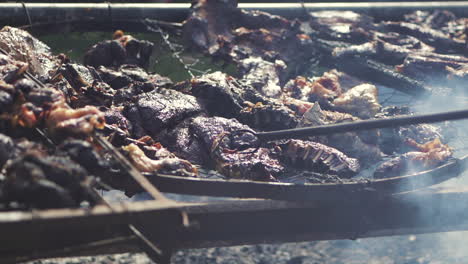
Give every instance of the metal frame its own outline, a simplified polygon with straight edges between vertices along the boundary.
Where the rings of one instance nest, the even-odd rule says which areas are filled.
[[[102,21],[130,19],[142,19],[146,18],[155,19],[172,22],[179,22],[185,19],[188,15],[190,4],[179,3],[70,3],[2,3],[0,6],[0,23],[12,25],[36,23],[50,21],[62,21],[69,20],[73,18],[86,19],[94,19]],[[437,2],[365,2],[351,3],[347,2],[333,3],[240,3],[238,7],[248,10],[259,10],[284,16],[289,18],[302,16],[304,13],[304,7],[308,11],[331,10],[349,10],[366,13],[378,19],[398,19],[406,12],[417,10],[432,10],[436,8],[449,10],[460,16],[468,15],[468,1],[441,1]]]
[[[317,199],[324,196],[312,195],[312,200],[300,201],[302,193],[306,195],[309,190],[305,188],[292,198],[286,195],[281,184],[259,184],[263,189],[245,189],[242,182],[227,182],[213,184],[228,184],[242,194],[241,188],[249,194],[239,197],[256,197],[292,200],[296,202],[268,200],[238,200],[204,203],[177,203],[162,196],[151,183],[169,189],[181,183],[181,179],[163,175],[148,178],[150,183],[130,166],[128,171],[142,187],[152,193],[156,201],[140,202],[129,204],[101,205],[88,209],[69,209],[0,213],[0,262],[4,263],[25,261],[38,258],[130,252],[143,250],[160,263],[168,262],[171,252],[179,248],[204,247],[262,243],[340,239],[407,234],[468,230],[468,189],[416,191],[390,195],[393,191],[383,194],[372,190],[373,186],[365,183],[354,191],[343,191],[341,199],[336,199],[339,190],[332,195],[335,199]],[[102,21],[149,18],[180,22],[188,13],[189,4],[43,4],[5,3],[0,5],[0,23],[13,25],[76,19]],[[379,3],[312,3],[240,4],[240,8],[261,10],[289,17],[299,17],[305,11],[330,9],[339,10],[351,10],[365,12],[379,19],[398,18],[402,13],[418,9],[430,10],[436,8],[448,9],[460,15],[468,14],[468,2],[383,2]],[[446,165],[456,167],[459,174],[464,168],[465,159]],[[201,186],[208,183],[201,181],[188,182],[185,187],[189,189],[196,185]],[[439,181],[449,176],[442,165],[438,175]],[[259,191],[266,190],[264,197],[254,194]],[[396,180],[411,181],[410,177]],[[97,138],[103,146],[107,142]],[[222,195],[221,188],[217,193],[211,195]]]

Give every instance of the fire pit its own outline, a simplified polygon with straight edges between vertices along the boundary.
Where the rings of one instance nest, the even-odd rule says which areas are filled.
[[[120,6],[106,5],[111,27],[118,25],[124,30],[138,29],[156,34],[180,68],[189,78],[176,81],[146,70],[154,64],[150,59],[155,44],[118,29],[110,39],[96,43],[85,52],[83,64],[71,60],[66,54],[54,55],[46,45],[21,29],[5,26],[0,32],[0,82],[2,170],[0,186],[2,245],[2,258],[6,261],[21,261],[45,257],[143,251],[156,262],[168,262],[174,249],[282,241],[325,240],[434,232],[465,229],[466,195],[464,190],[419,190],[460,175],[464,171],[466,160],[462,148],[446,143],[454,141],[456,130],[450,122],[433,126],[429,123],[465,118],[468,111],[455,109],[465,104],[461,96],[465,74],[465,24],[459,12],[433,10],[408,13],[403,17],[377,16],[376,10],[387,11],[360,4],[353,6],[367,12],[312,10],[313,5],[292,9],[303,14],[296,20],[262,12],[240,10],[234,1],[198,1],[182,24],[148,19],[133,20],[125,25],[122,17],[115,19]],[[96,189],[120,189],[130,196],[146,191],[155,201],[118,204],[106,201]],[[161,192],[240,198],[261,198],[266,200],[233,200],[211,203],[180,203],[166,198]],[[428,114],[415,114],[434,98],[453,102],[452,111]],[[36,21],[35,12],[55,12],[57,6],[42,7],[32,5],[22,7],[30,22]],[[87,29],[100,20],[74,21],[72,16],[67,22],[74,30]],[[52,25],[46,20],[25,27],[39,34]],[[196,67],[200,58],[214,60],[213,69]],[[73,6],[74,17],[86,6]],[[401,98],[409,98],[410,106],[401,105]],[[67,241],[56,239],[66,230]],[[421,215],[434,221],[420,223]],[[13,4],[2,7],[16,10],[19,6]],[[72,6],[58,6],[68,13]],[[404,8],[421,7],[407,3]],[[448,9],[459,4],[446,3]],[[421,202],[428,199],[437,205]],[[399,104],[390,101],[400,98]]]

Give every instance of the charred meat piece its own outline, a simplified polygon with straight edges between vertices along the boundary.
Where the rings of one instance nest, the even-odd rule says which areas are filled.
[[[361,43],[373,36],[370,31],[374,28],[373,20],[371,17],[350,11],[318,11],[309,13],[310,19],[309,25],[314,32],[312,34],[324,39],[345,41],[355,43]]]
[[[197,97],[207,110],[209,114],[221,116],[228,118],[235,117],[239,113],[242,108],[243,98],[243,89],[237,81],[236,79],[220,72],[216,72],[211,74],[205,75],[190,81],[190,92],[196,97]]]
[[[427,45],[413,37],[402,35],[394,32],[390,32],[385,34],[380,33],[376,33],[377,40],[373,40],[363,44],[344,47],[338,47],[333,50],[333,55],[339,59],[349,56],[362,56],[371,58],[390,65],[401,64],[408,55],[414,53],[420,53],[433,52],[435,49]]]
[[[167,146],[170,151],[174,152],[177,156],[181,158],[189,161],[192,163],[200,165],[205,165],[209,166],[211,160],[209,156],[210,150],[198,139],[190,125],[192,123],[192,119],[190,118],[178,124],[176,127],[164,129],[161,133],[158,134],[157,138],[163,145]]]
[[[414,125],[395,128],[380,129],[379,145],[383,152],[390,155],[396,153],[404,153],[410,150],[406,142],[409,139],[413,140],[419,143],[422,143],[434,140],[437,138],[442,138],[439,128],[433,125],[427,124],[417,124],[419,125]],[[381,109],[381,110],[376,116],[376,118],[383,118],[401,115],[408,115],[412,113],[408,107],[389,106]]]
[[[360,133],[350,132],[339,134],[334,134],[326,136],[313,137],[310,140],[318,142],[337,149],[349,156],[358,158],[362,165],[369,162],[373,162],[382,159],[383,154],[377,145],[378,139],[377,131],[365,131]],[[321,109],[319,104],[315,103],[313,107],[306,112],[300,122],[299,127],[324,125],[329,124],[333,124],[345,122],[351,122],[359,119],[349,114],[323,110]]]
[[[228,136],[226,133],[231,133],[238,130],[250,130],[250,128],[237,122],[235,119],[229,119],[218,117],[196,117],[191,124],[191,128],[204,145],[206,149],[210,150],[210,155],[214,163],[214,167],[221,173],[229,177],[256,180],[274,180],[275,176],[281,173],[284,169],[278,160],[272,156],[274,156],[268,148],[253,148],[256,140],[251,133],[243,133],[233,137]],[[244,151],[251,153],[244,153]]]
[[[201,112],[202,110],[195,97],[174,90],[163,89],[142,94],[138,97],[135,103],[126,107],[123,114],[129,119],[133,126],[132,133],[134,137],[139,138],[148,135],[152,136],[156,135],[161,131],[166,128],[175,126],[179,122],[186,118],[193,116]]]
[[[239,66],[239,71],[245,82],[255,88],[259,91],[264,95],[271,97],[279,97],[281,94],[281,85],[284,83],[279,79],[284,75],[284,71],[286,67],[283,61],[279,60],[272,62],[266,61],[258,57],[250,57],[240,61]]]
[[[136,144],[130,144],[122,148],[135,166],[139,170],[142,172],[152,172],[170,174],[182,176],[192,176],[192,177],[197,175],[197,170],[189,161],[178,158],[160,145],[150,147],[154,152],[152,159],[147,156],[144,151],[140,149]]]
[[[395,32],[402,34],[409,35],[417,38],[425,43],[435,47],[437,51],[444,52],[454,52],[464,53],[466,49],[465,44],[463,41],[451,38],[450,36],[440,31],[431,28],[427,26],[421,25],[405,22],[383,22],[379,25],[384,30]]]
[[[110,85],[114,89],[120,89],[132,85],[137,86],[141,86],[143,91],[148,92],[154,89],[154,88],[165,87],[172,85],[172,81],[168,78],[162,76],[158,74],[151,74],[147,73],[144,69],[135,65],[124,64],[115,70],[108,68],[102,66],[98,68],[98,73],[102,80]]]
[[[59,73],[66,79],[74,91],[70,100],[70,104],[74,107],[82,107],[88,105],[95,105],[99,106],[102,105],[111,106],[115,92],[108,84],[102,81],[102,80],[94,68],[81,65],[69,63],[62,66]]]
[[[446,145],[442,144],[440,140],[437,138],[432,141],[421,144],[415,143],[414,141],[410,141],[412,146],[416,148],[419,151],[408,152],[398,157],[392,159],[381,164],[376,170],[374,174],[374,178],[384,178],[410,174],[431,169],[438,166],[452,157],[453,152],[451,148]]]
[[[15,90],[14,86],[6,83],[4,81],[0,80],[0,113],[13,111],[11,110],[12,106],[14,102]]]
[[[298,99],[313,102],[317,101],[322,105],[325,100],[329,101],[354,87],[363,83],[364,82],[345,73],[333,69],[325,73],[320,77],[309,80],[305,77],[299,76],[295,79],[288,82],[283,88],[283,92],[292,97]],[[325,102],[328,106],[329,103]]]
[[[274,90],[278,91],[277,85],[283,85],[288,76],[287,75],[302,67],[313,55],[312,40],[300,30],[300,24],[296,21],[290,21],[284,18],[257,11],[250,12],[237,9],[237,1],[233,0],[224,1],[204,0],[194,5],[188,19],[184,23],[183,35],[188,45],[199,49],[211,55],[236,64],[242,74],[249,74],[252,79],[257,86],[267,86],[273,83]],[[284,62],[285,67],[278,76],[276,67]],[[267,70],[262,69],[267,66]]]
[[[13,157],[14,152],[15,148],[15,144],[11,138],[5,135],[0,133],[0,170],[7,161]]]
[[[381,106],[378,101],[377,94],[377,89],[374,85],[366,83],[354,87],[349,90],[341,95],[333,101],[334,109],[340,111],[348,113],[363,119],[366,119],[374,117],[376,113],[380,110]]]
[[[460,69],[468,64],[468,58],[462,56],[450,55],[444,55],[432,53],[433,54],[412,54],[408,55],[402,65],[396,66],[396,69],[400,72],[406,75],[431,83],[435,82],[438,83],[445,83],[450,80],[453,73],[453,69]]]
[[[238,119],[243,123],[260,130],[275,130],[286,129],[296,127],[298,123],[298,119],[293,111],[287,107],[281,104],[264,104],[260,102],[254,104],[250,102],[245,102],[246,106],[240,112]]]
[[[434,10],[433,12],[421,11],[419,10],[412,13],[408,14],[404,16],[406,22],[415,24],[422,25],[435,29],[440,30],[445,33],[451,33],[448,29],[450,24],[457,20],[457,17],[452,12],[445,10]]]
[[[231,118],[237,118],[241,121],[254,128],[265,130],[293,128],[297,123],[297,119],[295,113],[278,100],[262,95],[249,85],[250,82],[243,79],[239,81],[233,77],[227,75],[220,72],[205,75],[191,80],[189,86],[189,92],[195,95],[210,115]],[[275,122],[272,120],[281,120],[281,122]]]
[[[8,56],[4,55],[0,53],[0,80],[1,80],[7,83],[13,83],[17,80],[20,79],[27,70],[29,65],[26,63],[21,61],[15,60]]]
[[[148,41],[136,39],[130,35],[126,35],[121,31],[116,31],[113,36],[113,40],[109,40],[97,43],[87,51],[84,57],[84,64],[92,66],[96,68],[99,66],[113,67],[117,67],[123,64],[130,64],[139,66],[144,68],[148,67],[154,44]]]
[[[40,154],[31,152],[23,155],[11,163],[6,169],[6,178],[3,189],[7,202],[16,202],[21,204],[28,208],[49,208],[78,207],[82,201],[87,201],[94,205],[100,200],[93,193],[90,186],[92,179],[82,167],[67,158],[56,156],[51,156],[45,157]]]
[[[51,109],[45,121],[50,133],[59,138],[65,136],[73,135],[79,137],[88,136],[96,129],[100,129],[104,128],[105,121],[103,113],[93,106],[88,106],[76,109],[72,109],[65,106],[56,106]]]
[[[50,49],[47,45],[35,38],[26,31],[16,28],[5,26],[0,31],[0,47],[8,53],[14,59],[28,64],[30,72],[38,77],[47,79],[51,78],[61,64],[59,57],[52,55]]]
[[[289,164],[297,168],[310,170],[314,172],[332,174],[345,178],[349,178],[357,174],[361,168],[357,159],[347,157],[345,154],[335,149],[316,142],[297,140],[289,140],[280,146],[282,150],[281,159],[287,164]]]

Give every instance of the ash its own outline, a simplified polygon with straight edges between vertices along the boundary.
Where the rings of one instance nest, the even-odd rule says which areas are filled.
[[[251,246],[242,246],[185,250],[177,252],[172,259],[173,264],[203,264],[207,263],[232,264],[236,263],[251,264],[317,264],[321,263],[334,264],[344,263],[349,264],[365,263],[374,264],[440,264],[444,263],[459,264],[467,263],[468,257],[463,247],[463,239],[467,236],[468,232],[456,232],[452,233],[418,235],[360,239],[354,241],[348,240],[290,243],[277,245],[273,244],[266,244]],[[144,254],[129,254],[105,255],[90,257],[57,259],[29,262],[29,264],[43,264],[114,263],[122,264],[127,263],[145,264],[152,263]],[[454,241],[459,246],[455,246],[448,241]]]

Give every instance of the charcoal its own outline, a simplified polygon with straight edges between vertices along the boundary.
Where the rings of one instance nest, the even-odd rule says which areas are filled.
[[[117,31],[114,35],[114,39],[100,42],[91,47],[86,53],[84,57],[84,64],[92,66],[96,68],[100,66],[113,67],[117,67],[123,64],[130,64],[145,68],[149,67],[149,59],[150,59],[154,44],[148,41],[135,39],[135,38],[129,35],[124,35],[123,32]]]
[[[59,56],[53,56],[48,46],[25,31],[17,28],[6,26],[0,30],[0,47],[7,52],[14,59],[28,64],[29,71],[33,74],[43,79],[50,79],[58,69],[61,63]]]
[[[195,97],[174,90],[163,89],[147,93],[138,96],[135,104],[127,106],[123,114],[129,119],[133,126],[132,134],[137,137],[141,137],[147,135],[156,135],[161,131],[166,128],[175,126],[179,122],[202,111],[201,107],[198,103]]]

